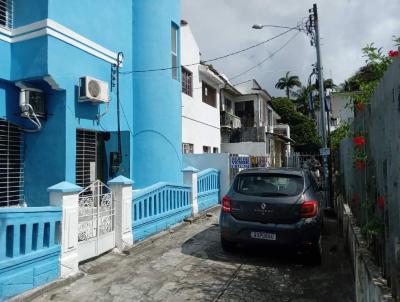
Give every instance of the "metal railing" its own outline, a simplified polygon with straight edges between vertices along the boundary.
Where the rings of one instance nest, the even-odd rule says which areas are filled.
[[[232,114],[226,111],[222,111],[220,114],[220,123],[221,127],[226,127],[232,129],[240,128],[241,126],[241,119],[235,115]]]

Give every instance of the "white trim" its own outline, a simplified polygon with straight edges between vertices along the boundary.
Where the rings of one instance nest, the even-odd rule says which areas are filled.
[[[10,30],[0,28],[0,40],[2,40],[11,43],[15,43],[39,37],[47,35],[51,36],[78,48],[101,59],[113,64],[117,64],[117,53],[114,52],[82,36],[51,19],[46,19],[39,21],[23,26]],[[9,37],[2,35],[1,32],[9,36]]]
[[[4,34],[8,36],[11,36],[12,34],[12,32],[8,29],[4,28],[0,26],[0,33]]]

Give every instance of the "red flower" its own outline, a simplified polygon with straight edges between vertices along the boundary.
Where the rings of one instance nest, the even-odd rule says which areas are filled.
[[[353,140],[353,141],[357,148],[358,147],[362,147],[360,146],[365,145],[366,142],[364,137],[362,136],[356,136],[358,137],[354,137]]]
[[[365,108],[365,104],[361,102],[357,102],[356,104],[355,102],[355,108],[359,111],[363,111]]]
[[[378,197],[377,202],[379,208],[383,210],[384,209],[385,201],[383,196],[379,196],[381,197]]]
[[[395,50],[390,50],[388,54],[388,55],[390,58],[394,58],[398,56],[399,55],[399,51]]]
[[[355,165],[356,169],[362,170],[363,169],[366,167],[366,164],[364,160],[361,160],[359,159],[355,161]]]

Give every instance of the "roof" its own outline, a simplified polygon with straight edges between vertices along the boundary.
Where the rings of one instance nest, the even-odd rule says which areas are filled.
[[[304,176],[304,170],[299,168],[250,168],[248,169],[243,170],[238,174],[246,174],[263,173],[267,174],[271,173],[276,174],[283,174],[300,176]]]

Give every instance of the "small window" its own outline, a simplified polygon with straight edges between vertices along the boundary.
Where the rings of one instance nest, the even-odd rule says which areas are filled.
[[[192,96],[193,94],[193,87],[192,82],[193,84],[193,79],[192,72],[187,69],[183,67],[182,68],[182,92],[186,94],[187,95]]]
[[[0,0],[0,27],[4,27],[10,29],[12,28],[12,24],[13,6],[13,0]]]
[[[189,143],[182,143],[182,150],[183,154],[193,154],[194,152],[194,145]]]
[[[203,146],[203,153],[211,153],[211,147],[209,146]]]
[[[178,80],[178,33],[178,27],[174,24],[172,24],[171,27],[171,48],[172,68],[172,78],[176,80]]]
[[[213,153],[218,153],[219,152],[219,148],[215,147],[213,149]]]
[[[207,104],[216,108],[217,107],[216,98],[216,89],[204,82],[202,82],[202,89],[203,93],[202,94],[202,98],[203,102]]]
[[[225,98],[224,101],[225,111],[230,112],[232,111],[232,101],[229,99]]]

